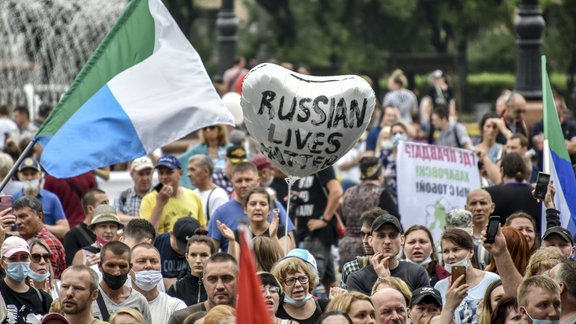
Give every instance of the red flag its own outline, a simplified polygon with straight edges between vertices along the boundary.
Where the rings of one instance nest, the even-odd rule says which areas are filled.
[[[240,269],[238,285],[237,316],[236,324],[273,324],[267,309],[264,298],[261,292],[261,282],[257,274],[257,269],[253,254],[252,248],[249,243],[250,238],[247,230],[245,226],[239,226],[240,240]]]

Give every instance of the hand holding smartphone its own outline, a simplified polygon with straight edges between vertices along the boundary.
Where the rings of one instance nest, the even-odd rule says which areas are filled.
[[[535,186],[534,195],[535,198],[540,200],[544,200],[546,194],[548,189],[548,185],[550,180],[550,175],[546,173],[540,172],[539,172]]]
[[[451,276],[451,280],[452,284],[459,278],[462,276],[464,276],[463,280],[461,280],[457,287],[458,287],[466,283],[466,267],[462,266],[454,266],[452,267]]]
[[[490,216],[487,227],[486,232],[486,238],[484,242],[485,243],[489,243],[491,244],[495,242],[495,237],[498,231],[498,230],[500,223],[500,216]]]

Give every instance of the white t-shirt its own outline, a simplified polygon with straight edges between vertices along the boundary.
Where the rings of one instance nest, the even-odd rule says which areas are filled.
[[[227,192],[223,189],[218,186],[212,189],[201,191],[198,189],[193,190],[199,194],[200,194],[203,207],[204,214],[208,221],[210,217],[218,207],[229,201],[229,197]]]
[[[163,324],[168,323],[171,316],[175,311],[186,308],[186,304],[180,299],[169,296],[166,294],[161,292],[158,297],[153,300],[148,302],[152,319],[152,324]]]

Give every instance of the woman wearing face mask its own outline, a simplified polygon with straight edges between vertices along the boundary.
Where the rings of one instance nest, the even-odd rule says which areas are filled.
[[[444,262],[444,266],[447,271],[451,273],[454,266],[461,266],[465,267],[465,282],[462,283],[468,286],[466,295],[463,300],[456,308],[454,315],[454,319],[456,323],[470,323],[478,321],[478,304],[483,298],[486,290],[491,283],[501,279],[498,275],[493,273],[477,269],[471,266],[474,255],[474,244],[471,236],[466,231],[456,228],[446,229],[441,238],[442,255]],[[452,282],[450,276],[437,282],[434,288],[440,291],[444,304],[446,301],[446,293]]]
[[[430,285],[433,286],[440,280],[450,276],[450,273],[448,272],[439,264],[435,246],[433,242],[432,234],[428,228],[422,225],[413,225],[405,231],[405,240],[403,254],[406,261],[421,265],[427,270],[430,280]]]
[[[383,168],[384,180],[384,184],[387,189],[396,196],[396,164],[397,150],[398,144],[402,141],[409,141],[408,129],[404,123],[400,122],[395,122],[390,128],[390,133],[392,144],[392,150],[383,150],[379,156]]]
[[[96,207],[93,214],[92,222],[88,227],[96,236],[96,242],[86,247],[84,247],[76,253],[72,264],[84,264],[90,267],[96,265],[100,260],[99,255],[103,245],[113,240],[117,240],[117,231],[124,227],[116,213],[115,207],[103,204]],[[97,268],[94,268],[98,273]]]
[[[276,313],[280,304],[281,297],[283,293],[280,285],[275,277],[271,273],[265,272],[259,272],[258,275],[262,284],[262,292],[268,312],[270,316],[273,323],[278,324],[286,324],[295,323],[294,321],[290,320],[281,319],[276,317]]]
[[[328,301],[314,299],[311,292],[317,284],[319,279],[317,274],[311,266],[297,257],[287,257],[277,263],[272,269],[272,273],[278,280],[281,284],[284,292],[284,296],[283,301],[276,312],[277,317],[296,321],[301,324],[314,324],[322,314]]]
[[[168,289],[167,294],[180,299],[188,306],[202,302],[207,299],[206,291],[202,282],[202,278],[205,261],[217,251],[214,241],[209,237],[205,235],[193,235],[188,241],[187,246],[186,257],[190,271],[182,278],[177,281]]]
[[[30,252],[28,244],[23,238],[12,236],[5,239],[1,247],[1,265],[6,275],[0,282],[0,293],[4,300],[8,311],[7,318],[11,319],[12,323],[29,323],[28,319],[33,318],[40,319],[42,315],[48,313],[53,298],[47,293],[40,289],[28,286],[26,283],[26,279],[30,272]]]
[[[48,246],[44,241],[33,239],[29,243],[31,256],[30,271],[28,275],[30,286],[40,289],[50,294],[53,299],[57,299],[59,295],[60,281],[53,278],[51,262],[52,255]]]

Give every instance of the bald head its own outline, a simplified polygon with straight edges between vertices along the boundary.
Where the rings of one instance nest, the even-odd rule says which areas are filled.
[[[376,312],[377,322],[382,324],[395,323],[406,323],[407,319],[407,307],[405,298],[400,291],[392,288],[384,288],[378,291],[371,297]]]
[[[468,194],[465,209],[472,213],[472,222],[475,228],[480,228],[486,226],[489,216],[494,212],[495,206],[489,193],[483,189],[479,188],[473,190]]]

